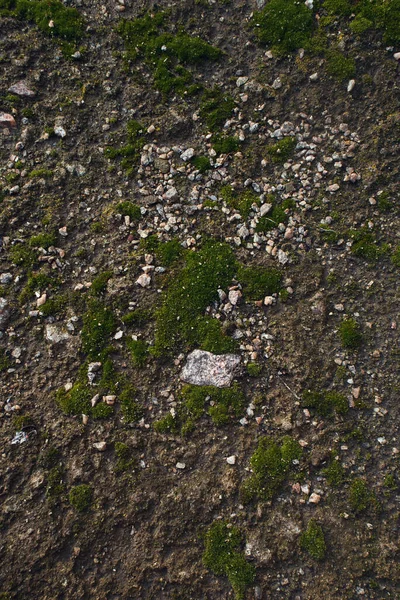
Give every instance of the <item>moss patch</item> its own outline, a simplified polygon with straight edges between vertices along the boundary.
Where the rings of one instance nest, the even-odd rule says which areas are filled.
[[[303,393],[302,404],[305,407],[314,409],[316,413],[324,417],[328,416],[334,412],[338,414],[343,415],[347,413],[349,409],[347,398],[344,395],[334,391],[311,391],[309,390]]]
[[[302,534],[300,540],[301,548],[307,552],[314,559],[319,561],[325,559],[326,550],[326,546],[324,534],[321,526],[313,519],[311,519],[308,524],[306,530]]]
[[[341,342],[343,347],[347,349],[354,350],[359,348],[362,342],[362,334],[359,325],[355,319],[351,318],[348,318],[343,320],[339,328],[339,334]]]
[[[93,495],[93,490],[90,486],[85,484],[81,484],[73,487],[69,493],[69,501],[71,505],[79,512],[86,512],[90,507],[92,503]]]

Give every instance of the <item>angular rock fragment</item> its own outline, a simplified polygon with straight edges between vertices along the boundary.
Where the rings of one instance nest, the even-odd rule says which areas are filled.
[[[186,364],[182,370],[180,377],[185,383],[202,386],[229,387],[233,379],[235,370],[240,362],[240,356],[232,354],[217,355],[201,350],[195,350],[188,355]]]
[[[28,87],[24,81],[20,81],[16,83],[12,85],[11,85],[7,92],[9,92],[16,95],[24,97],[33,97],[35,96],[35,92],[28,88]]]

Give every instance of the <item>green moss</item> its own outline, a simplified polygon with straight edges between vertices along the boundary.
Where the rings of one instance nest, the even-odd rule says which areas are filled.
[[[347,79],[351,79],[355,75],[356,67],[354,59],[345,57],[344,54],[337,50],[333,49],[327,50],[325,55],[326,57],[327,72],[331,75],[338,79],[339,81],[343,81]]]
[[[323,474],[324,474],[330,486],[335,487],[339,487],[344,482],[345,478],[345,471],[343,466],[341,462],[334,457],[327,468],[323,470]]]
[[[164,434],[167,433],[177,433],[179,430],[179,425],[177,419],[171,413],[167,413],[164,417],[155,422],[153,426],[156,432]]]
[[[92,409],[90,401],[93,394],[91,390],[85,385],[79,382],[78,381],[68,392],[63,388],[59,389],[56,394],[56,402],[66,415],[80,415],[84,414],[88,415],[91,413]]]
[[[84,21],[78,10],[64,6],[59,0],[3,0],[0,4],[0,15],[17,17],[22,20],[33,21],[41,31],[47,35],[71,41],[77,41],[83,36],[84,28]],[[53,21],[53,27],[49,27],[49,21]]]
[[[171,240],[160,244],[156,247],[155,253],[157,257],[163,266],[169,267],[179,260],[183,254],[183,248],[180,243],[178,237]]]
[[[95,419],[100,419],[100,420],[109,418],[114,412],[113,406],[109,405],[104,402],[99,402],[96,406],[91,409],[91,416]]]
[[[262,299],[267,295],[271,295],[280,291],[282,279],[282,275],[278,270],[255,266],[248,267],[240,266],[238,274],[238,278],[242,286],[246,298],[253,300],[258,300]]]
[[[271,500],[278,492],[292,468],[293,461],[301,459],[302,453],[302,448],[297,442],[288,436],[285,436],[280,445],[276,442],[270,439],[265,437],[260,440],[257,448],[251,458],[250,462],[253,473],[244,483],[241,490],[242,499],[246,502],[258,497],[263,500]]]
[[[91,295],[96,296],[101,296],[105,292],[107,288],[107,284],[109,280],[113,275],[112,271],[105,271],[105,272],[98,274],[94,279],[91,286],[90,291]]]
[[[224,154],[229,154],[237,151],[240,145],[240,139],[234,136],[218,135],[214,135],[212,139],[212,146],[215,151],[217,155]]]
[[[36,291],[42,292],[49,288],[53,288],[58,287],[59,283],[59,279],[53,275],[49,275],[45,273],[34,273],[29,276],[26,284],[21,292],[19,296],[19,302],[24,303]]]
[[[289,217],[282,205],[278,205],[274,203],[270,211],[266,214],[259,218],[258,222],[256,226],[256,231],[260,233],[265,233],[277,227],[281,223],[286,224],[289,218]]]
[[[193,165],[200,173],[204,173],[211,169],[212,167],[209,157],[205,156],[196,156],[191,159],[191,162]]]
[[[59,294],[47,300],[39,309],[40,313],[45,317],[54,316],[59,314],[64,313],[68,306],[69,302],[69,294]]]
[[[322,416],[328,416],[334,412],[343,415],[347,413],[349,409],[348,402],[344,395],[333,391],[329,392],[325,391],[320,392],[309,390],[303,393],[302,406],[315,409],[316,413]]]
[[[349,16],[352,12],[353,9],[352,4],[349,0],[324,0],[323,6],[326,11],[330,14],[344,16]]]
[[[262,372],[263,368],[261,364],[253,362],[251,362],[247,364],[246,368],[247,372],[250,377],[259,377]]]
[[[45,168],[40,168],[42,169],[35,169],[30,172],[29,175],[30,178],[49,178],[53,176],[53,171]]]
[[[116,322],[113,314],[110,309],[105,306],[99,301],[94,299],[89,302],[88,311],[83,315],[82,340],[82,350],[90,360],[97,360],[106,348],[111,334],[115,328]]]
[[[307,552],[313,559],[320,561],[325,558],[326,550],[326,545],[323,531],[321,526],[313,519],[308,522],[307,529],[302,534],[300,540],[301,548]]]
[[[351,22],[349,26],[352,32],[355,34],[360,36],[373,27],[373,22],[366,18],[361,15],[357,15],[355,19]]]
[[[116,208],[117,212],[125,216],[129,216],[132,222],[139,221],[141,218],[141,211],[139,206],[129,201],[123,201],[118,204]]]
[[[260,206],[260,200],[257,194],[250,190],[239,192],[235,190],[230,186],[223,186],[220,190],[220,195],[227,205],[240,213],[243,219],[247,219],[249,216],[252,209],[253,205]]]
[[[16,265],[21,266],[30,271],[37,262],[37,251],[33,250],[23,243],[19,243],[12,246],[9,251],[10,259],[12,263]]]
[[[400,267],[400,245],[395,248],[391,257],[391,261],[396,267]]]
[[[114,159],[120,158],[122,168],[126,170],[128,174],[132,174],[134,168],[137,164],[139,162],[142,149],[146,142],[145,137],[145,129],[139,122],[132,120],[128,122],[126,131],[127,143],[123,146],[116,148],[110,146],[104,149],[104,154],[107,158]],[[137,207],[133,204],[127,201],[119,204],[120,209],[131,211],[135,220],[140,217]]]
[[[139,421],[142,416],[143,412],[142,408],[139,404],[136,399],[137,393],[135,389],[132,385],[128,383],[123,388],[119,395],[119,399],[122,413],[124,420],[125,424],[133,423]]]
[[[237,342],[223,332],[222,325],[217,319],[205,317],[199,317],[194,324],[193,343],[198,346],[203,350],[217,354],[222,354],[234,352],[237,348]]]
[[[125,472],[134,468],[135,464],[135,460],[131,457],[131,451],[130,447],[126,444],[121,442],[115,442],[114,447],[115,454],[116,458],[115,472],[120,473]]]
[[[72,488],[69,493],[69,501],[72,507],[76,509],[79,512],[84,512],[88,510],[92,504],[93,496],[93,490],[90,486],[85,484],[80,484],[82,485],[77,485]]]
[[[375,494],[369,488],[367,482],[363,479],[355,479],[352,483],[350,487],[349,494],[349,503],[352,510],[357,514],[363,512],[367,509],[372,506],[376,506],[376,501]]]
[[[314,19],[312,11],[303,4],[292,0],[270,0],[262,10],[255,13],[252,21],[252,25],[256,36],[260,42],[269,46],[279,53],[289,53],[299,48],[304,47],[307,42],[312,36]]]
[[[144,325],[152,319],[153,315],[152,310],[139,308],[128,313],[122,317],[122,322],[128,326],[135,325],[140,327]]]
[[[268,147],[266,151],[273,163],[281,164],[288,160],[292,155],[297,145],[297,141],[295,137],[285,137],[280,140],[274,144]]]
[[[214,89],[204,91],[201,102],[200,111],[200,116],[206,124],[209,130],[213,132],[218,131],[232,115],[232,112],[235,106],[235,102],[233,98],[219,87],[212,88]]]
[[[60,464],[51,468],[47,475],[46,496],[50,501],[54,501],[59,499],[63,495],[65,491],[64,474],[64,469]]]
[[[0,348],[0,373],[6,371],[10,366],[11,365],[9,357],[7,356],[6,351],[2,348]]]
[[[54,246],[56,244],[57,238],[55,234],[51,233],[42,233],[37,235],[32,236],[29,240],[29,246],[33,248],[43,248],[47,250],[50,246]]]
[[[205,550],[203,556],[203,562],[206,568],[210,569],[215,575],[228,577],[228,579],[233,588],[236,600],[240,600],[244,598],[246,588],[254,582],[255,576],[255,571],[254,566],[247,562],[245,558],[244,553],[239,550],[243,542],[242,536],[238,528],[229,526],[229,524],[223,521],[215,521],[208,530],[205,536]]]
[[[339,328],[339,334],[342,345],[344,348],[354,350],[359,348],[362,342],[362,335],[359,324],[352,318],[345,318],[342,322]]]
[[[163,298],[162,307],[156,312],[156,335],[154,351],[156,356],[170,353],[182,344],[193,343],[199,336],[196,324],[209,304],[218,298],[217,289],[227,287],[231,281],[236,269],[236,263],[234,253],[227,244],[209,241],[198,252],[191,252],[186,255],[186,265],[173,280]]]
[[[136,340],[132,339],[127,339],[126,344],[129,350],[132,361],[134,366],[139,367],[143,367],[145,364],[149,354],[148,347],[144,341],[140,339]]]

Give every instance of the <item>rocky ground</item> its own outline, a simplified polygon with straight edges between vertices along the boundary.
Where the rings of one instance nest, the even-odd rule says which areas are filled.
[[[379,599],[400,597],[399,546],[399,343],[398,324],[400,248],[399,173],[400,123],[399,94],[400,47],[386,41],[378,28],[358,37],[348,29],[349,16],[325,22],[327,44],[353,61],[354,69],[335,71],[326,55],[301,48],[282,54],[257,41],[250,19],[262,2],[160,2],[73,2],[85,22],[81,39],[66,43],[62,36],[49,36],[32,20],[0,12],[1,68],[0,107],[0,435],[2,452],[0,488],[0,599],[197,599],[238,598],[275,599]],[[128,62],[119,23],[166,9],[166,31],[198,36],[223,53],[185,66],[197,90],[157,88],[157,70],[143,49]],[[200,347],[215,354],[235,354],[240,360],[229,388],[203,388],[200,410],[180,376],[190,352]],[[217,523],[239,532],[236,552],[245,576],[231,566],[232,552],[220,564],[206,557]],[[289,438],[297,449],[289,458],[254,458],[257,448],[274,443],[277,454]],[[315,22],[327,16],[323,4],[313,8]],[[213,123],[214,110],[226,108],[228,116]],[[213,264],[224,251],[227,262],[220,271]],[[217,329],[203,338],[199,323]],[[260,476],[251,494],[245,491]]]

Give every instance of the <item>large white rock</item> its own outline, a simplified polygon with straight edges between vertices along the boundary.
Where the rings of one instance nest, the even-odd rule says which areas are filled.
[[[231,384],[234,374],[236,368],[240,362],[240,356],[232,354],[217,355],[201,350],[195,350],[188,355],[186,364],[182,370],[180,377],[186,383],[201,386],[207,385],[221,388],[227,387]]]

